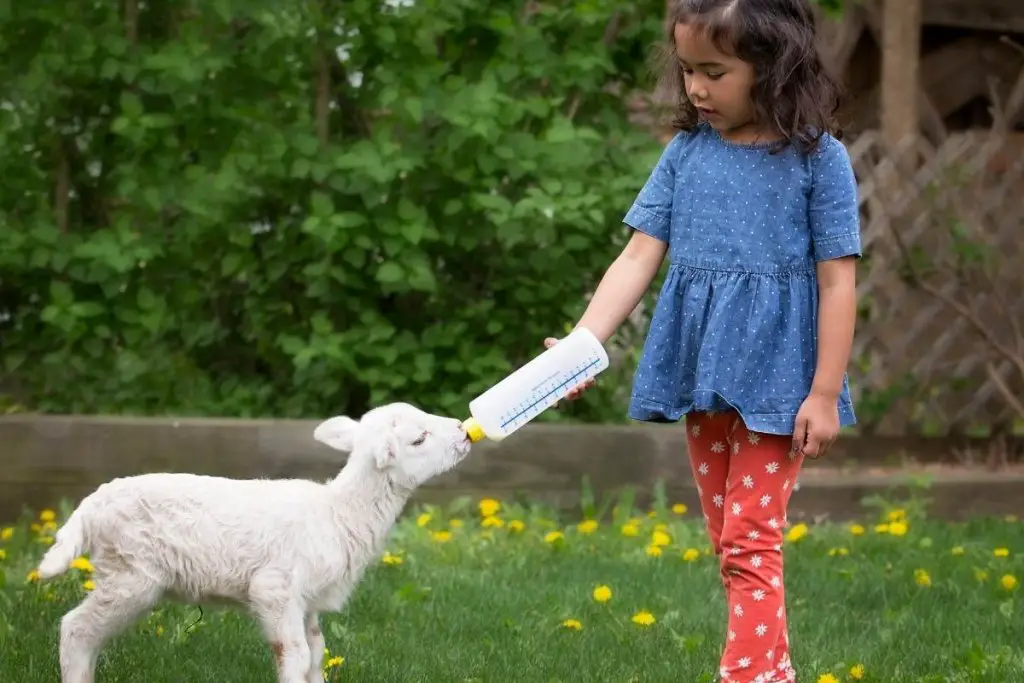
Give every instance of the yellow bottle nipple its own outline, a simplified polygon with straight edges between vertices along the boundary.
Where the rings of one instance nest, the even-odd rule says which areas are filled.
[[[484,439],[486,435],[480,423],[474,418],[471,417],[463,421],[462,426],[470,440],[474,443],[478,442]]]

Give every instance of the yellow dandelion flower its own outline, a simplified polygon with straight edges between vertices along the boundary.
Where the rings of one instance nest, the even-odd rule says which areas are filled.
[[[682,555],[682,560],[689,562],[693,562],[699,559],[700,555],[700,551],[694,548],[687,548]]]
[[[653,529],[654,531],[658,531],[667,532],[669,526],[665,523],[658,523],[654,525]]]
[[[401,556],[393,554],[389,552],[385,552],[381,560],[383,564],[391,566],[396,566],[402,564],[404,560]]]
[[[42,524],[40,528],[40,533],[45,534],[49,534],[51,535],[56,533],[58,527],[55,522],[49,521]]]
[[[500,510],[501,506],[500,502],[491,498],[485,498],[480,500],[478,506],[481,517],[490,517],[496,515],[499,510]]]
[[[647,512],[647,517],[652,519],[656,517],[657,516],[657,512],[655,510],[651,510]]]
[[[483,519],[481,523],[483,527],[488,528],[501,528],[504,526],[504,522],[501,518],[494,516],[488,516]]]
[[[325,670],[328,670],[342,666],[344,662],[344,657],[339,656],[335,656],[326,660],[324,667]]]
[[[839,679],[831,673],[822,674],[818,679],[816,683],[840,683]]]
[[[608,601],[612,598],[612,590],[606,585],[600,585],[595,587],[592,594],[594,600],[600,603],[604,603]]]
[[[37,534],[42,532],[42,527],[40,524],[36,523],[32,523],[29,527],[30,531]]]
[[[646,547],[646,552],[648,556],[654,557],[658,557],[662,555],[662,548],[659,546],[653,544]]]
[[[45,509],[40,512],[39,520],[45,523],[54,522],[56,519],[56,514],[53,510],[49,509]]]
[[[10,541],[14,534],[14,528],[10,527],[7,527],[0,530],[0,541]]]
[[[846,556],[849,552],[847,548],[841,547],[833,548],[828,551],[828,555],[832,557],[840,556]]]
[[[0,560],[2,560],[6,559],[6,551],[2,549],[0,549]]]
[[[809,529],[807,525],[799,522],[788,530],[785,539],[790,542],[796,542],[804,538],[808,533]]]
[[[460,519],[451,519],[449,522],[449,526],[454,529],[458,529],[464,527],[464,522]]]
[[[85,591],[91,591],[95,589],[95,582],[90,579],[83,582],[82,586]]]
[[[989,575],[988,571],[976,568],[974,571],[974,577],[977,582],[982,583],[986,582],[989,578]]]
[[[864,535],[866,531],[864,526],[860,524],[852,524],[849,528],[850,533],[855,536],[859,536]]]
[[[589,534],[595,532],[598,528],[598,522],[595,520],[589,519],[580,522],[577,526],[577,532],[584,534]]]
[[[510,520],[507,526],[510,532],[522,532],[525,528],[525,524],[520,520]]]
[[[1003,589],[1008,592],[1014,591],[1018,585],[1018,580],[1015,576],[1010,574],[1007,574],[1001,577],[1000,583]]]
[[[890,526],[887,522],[882,524],[878,524],[874,527],[874,531],[879,534],[885,534],[889,533]]]
[[[999,547],[1001,548],[997,548],[993,551],[993,555],[998,558],[1004,558],[1008,557],[1010,553],[1009,549],[1004,547]]]
[[[94,570],[93,566],[87,558],[83,557],[78,557],[71,562],[70,567],[77,570],[88,573],[92,573]]]
[[[33,583],[38,581],[42,578],[38,569],[32,569],[28,574],[26,578],[26,582]]]
[[[669,534],[664,531],[658,530],[653,531],[651,543],[656,546],[662,547],[670,545],[672,540]]]
[[[903,509],[894,509],[888,513],[887,518],[889,522],[900,521],[904,521],[906,518],[906,511]]]
[[[38,544],[45,545],[52,545],[54,542],[54,538],[50,536],[39,536],[36,540]]]
[[[444,530],[440,530],[432,533],[432,537],[434,541],[441,543],[449,542],[452,538],[452,532]]]
[[[864,677],[866,672],[863,664],[857,664],[850,668],[849,675],[851,679],[858,680],[862,680]]]
[[[570,618],[563,621],[560,625],[565,629],[578,631],[582,630],[582,625],[579,620]]]
[[[672,506],[672,512],[677,515],[684,515],[688,512],[688,507],[684,504],[680,503],[677,503]]]
[[[544,541],[547,543],[552,544],[564,539],[564,534],[559,531],[549,531],[544,537]]]
[[[632,616],[631,621],[635,624],[642,626],[649,626],[655,624],[655,617],[649,611],[641,610]]]
[[[622,535],[629,537],[636,537],[639,533],[639,527],[633,522],[629,522],[622,525],[621,530]]]
[[[932,583],[931,577],[927,571],[923,569],[915,569],[914,574],[915,582],[922,587],[930,587]]]
[[[908,531],[908,525],[905,521],[899,520],[898,521],[894,521],[889,524],[889,534],[895,536],[904,536]]]
[[[417,526],[423,528],[427,526],[431,522],[433,518],[430,513],[423,513],[418,516],[416,522]]]

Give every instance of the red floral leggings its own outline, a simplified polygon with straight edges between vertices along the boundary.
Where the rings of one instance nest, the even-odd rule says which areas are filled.
[[[716,554],[720,559],[722,579],[729,609],[727,638],[720,664],[720,679],[733,683],[774,683],[780,681],[795,681],[795,671],[790,661],[784,596],[782,547],[788,501],[804,456],[792,453],[792,437],[749,432],[736,412],[688,414],[686,420],[689,455],[709,535]]]

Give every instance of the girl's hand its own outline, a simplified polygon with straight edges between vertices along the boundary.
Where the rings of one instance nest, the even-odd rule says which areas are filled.
[[[806,398],[797,414],[793,439],[794,451],[803,453],[806,457],[817,459],[825,455],[838,436],[840,428],[837,399],[813,393]]]
[[[583,383],[575,387],[566,395],[565,400],[573,401],[578,399],[586,389],[592,387],[595,383],[595,378],[590,378]],[[558,339],[549,337],[544,340],[544,345],[546,348],[550,348],[557,344],[560,341]],[[552,407],[557,407],[557,403]]]

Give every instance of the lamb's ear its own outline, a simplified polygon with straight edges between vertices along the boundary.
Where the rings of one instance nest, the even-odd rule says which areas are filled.
[[[359,423],[355,420],[346,416],[336,416],[326,420],[316,427],[313,434],[314,439],[337,450],[350,453],[354,447],[356,433]]]
[[[391,432],[380,436],[376,439],[374,453],[378,469],[385,469],[396,459],[398,447],[398,440]]]

